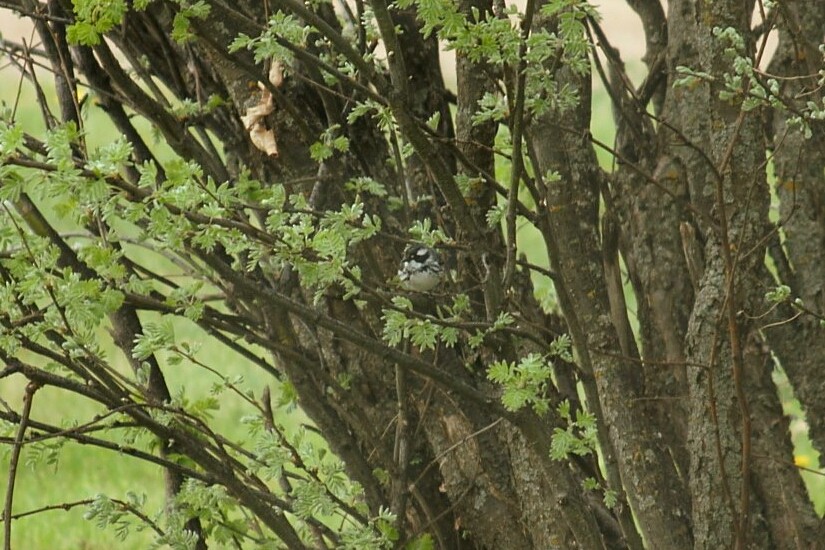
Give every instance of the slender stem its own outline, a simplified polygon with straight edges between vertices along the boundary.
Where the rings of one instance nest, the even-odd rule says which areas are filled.
[[[518,190],[524,167],[524,162],[522,154],[522,137],[524,133],[524,112],[527,62],[526,56],[527,50],[527,41],[530,35],[535,7],[535,0],[527,0],[521,31],[521,42],[519,48],[519,58],[515,83],[515,97],[513,110],[512,131],[512,167],[509,186],[506,218],[507,236],[507,255],[502,286],[505,289],[509,287],[515,270],[516,248],[516,208],[518,200]]]
[[[22,415],[20,419],[10,461],[4,512],[3,511],[4,534],[4,550],[11,550],[11,531],[12,509],[17,468],[21,451],[24,444],[25,433],[27,428],[32,406],[34,393],[41,387],[38,383],[31,381],[26,387],[23,402],[23,408]]]
[[[396,426],[395,442],[393,456],[397,470],[393,480],[392,495],[392,510],[399,519],[399,528],[403,529],[409,487],[407,486],[409,470],[409,448],[410,444],[407,375],[406,369],[396,365],[395,372],[398,418]]]

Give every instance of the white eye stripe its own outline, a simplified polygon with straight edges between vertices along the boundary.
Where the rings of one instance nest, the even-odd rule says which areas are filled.
[[[442,268],[439,262],[433,258],[429,258],[425,261],[409,260],[403,262],[403,267],[407,269],[424,269],[441,270]]]

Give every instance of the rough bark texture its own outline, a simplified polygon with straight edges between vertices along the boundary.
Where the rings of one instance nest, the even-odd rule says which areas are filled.
[[[270,2],[209,3],[210,13],[191,22],[192,39],[180,45],[169,38],[178,4],[152,2],[145,11],[132,11],[95,46],[67,45],[61,19],[42,22],[65,120],[80,119],[76,82],[87,83],[114,124],[132,144],[134,165],[156,160],[154,149],[134,128],[131,115],[146,117],[175,154],[200,166],[205,179],[235,185],[249,175],[307,199],[292,212],[322,217],[357,198],[346,182],[366,176],[384,185],[390,199],[357,194],[369,214],[382,218],[380,233],[347,249],[348,276],[362,287],[358,303],[344,296],[342,281],[316,295],[295,266],[317,252],[308,248],[276,270],[240,268],[250,256],[192,239],[168,253],[216,292],[222,306],[208,309],[198,322],[207,333],[251,355],[236,339],[266,350],[261,372],[288,379],[316,428],[362,488],[365,516],[394,511],[401,543],[428,532],[438,549],[815,548],[825,537],[794,463],[788,428],[771,375],[781,365],[806,411],[815,447],[825,450],[825,417],[822,320],[825,309],[825,127],[812,121],[810,139],[791,120],[812,100],[821,101],[819,44],[825,33],[825,7],[817,0],[780,3],[753,32],[753,1],[669,0],[666,13],[658,0],[627,0],[645,26],[647,77],[633,90],[615,45],[608,44],[595,19],[581,15],[577,33],[598,42],[606,56],[590,58],[591,69],[577,72],[558,43],[543,67],[555,90],[575,90],[580,103],[535,114],[526,110],[526,60],[505,63],[459,48],[455,96],[444,87],[435,34],[424,38],[416,5],[400,10],[380,0],[348,7],[278,0]],[[289,548],[336,546],[340,542],[322,520],[308,521],[310,537],[293,524],[288,476],[276,486],[246,471],[237,452],[135,408],[131,420],[165,441],[161,458],[180,453],[197,466],[167,463],[172,498],[187,477],[222,486]],[[20,337],[24,348],[62,365],[89,383],[84,390],[3,353],[4,376],[16,373],[81,394],[113,410],[127,401],[161,406],[170,399],[160,360],[152,355],[149,386],[137,397],[117,378],[91,369],[81,355],[49,354],[44,344]],[[487,369],[498,360],[514,365],[529,353],[545,354],[561,332],[571,335],[574,361],[553,358],[553,377],[540,389],[550,411],[507,410],[501,403],[502,388],[487,378]],[[451,274],[431,294],[403,293],[393,281],[412,222],[427,218],[451,238],[439,248]],[[248,50],[229,54],[228,46],[238,34],[260,35],[269,16],[264,7],[291,15],[312,28],[303,45],[277,37],[295,58],[281,85],[268,77],[273,58],[257,64]],[[131,358],[141,310],[180,314],[167,295],[176,286],[126,255],[123,269],[158,283],[150,292],[130,292],[112,319],[115,344]],[[742,38],[740,56],[761,61],[782,82],[776,103],[744,110],[741,96],[725,97],[725,74],[732,74],[731,44],[719,30],[730,29]],[[458,328],[459,344],[420,350],[407,340],[395,348],[382,340],[385,316],[399,292],[413,303],[411,317]],[[181,223],[235,230],[245,239],[276,246],[283,232],[265,230],[269,205],[249,202],[222,218],[169,205]],[[549,458],[552,433],[568,426],[555,410],[564,400],[596,416],[599,461],[592,455]],[[602,77],[614,104],[616,143],[599,145],[590,135],[593,73]],[[540,2],[528,2],[517,40],[523,58],[531,35],[572,32],[564,21],[576,8],[543,15]],[[60,235],[32,213],[35,204],[24,195],[15,205],[34,232],[61,246],[61,264],[89,281],[103,278],[85,267]],[[263,126],[274,131],[279,153],[270,156],[253,145],[242,117],[271,93],[275,107]],[[151,191],[130,167],[105,182],[125,202],[151,202]],[[513,227],[531,225],[550,267],[530,265],[517,246]],[[456,6],[466,21],[506,19],[503,2],[462,0]],[[311,158],[310,146],[334,124],[350,146],[321,161]],[[46,147],[32,139],[6,161],[46,171]],[[226,100],[220,107],[191,117],[173,114],[169,101],[202,103],[214,93]],[[506,94],[504,119],[473,121],[484,95]],[[559,306],[543,311],[533,295],[532,277],[550,277]],[[371,114],[347,121],[357,103],[371,100],[392,115],[393,123],[382,125]],[[779,222],[771,220],[767,153],[776,173]],[[469,339],[505,313],[514,321],[472,346]],[[767,303],[765,294],[782,283],[801,305]],[[443,313],[458,292],[469,295],[469,311],[454,319]],[[761,58],[763,37],[776,27],[780,44],[769,64]],[[517,141],[498,157],[496,135],[504,126]],[[597,161],[596,147],[610,148],[615,160],[609,174]],[[95,218],[87,232],[105,245],[107,224]],[[691,67],[699,76],[679,87],[677,67]],[[0,321],[8,334],[27,323],[3,314]],[[367,8],[381,44],[358,19]],[[37,2],[10,2],[25,14],[41,9]],[[486,215],[503,204],[502,223],[487,224]],[[52,2],[52,14],[72,14],[69,2]],[[45,337],[59,349],[67,335],[56,330]],[[78,142],[75,161],[84,170],[87,153]],[[157,188],[166,184],[165,164],[158,162]],[[21,301],[21,311],[39,320],[37,308]],[[201,548],[211,542],[193,519]],[[16,274],[0,266],[0,275],[11,285]],[[587,479],[599,483],[599,492],[582,489]],[[431,129],[425,122],[436,112],[441,122]],[[616,496],[608,507],[600,490]]]

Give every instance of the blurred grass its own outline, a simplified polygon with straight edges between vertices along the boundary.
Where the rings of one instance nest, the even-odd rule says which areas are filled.
[[[91,446],[68,443],[60,450],[58,463],[49,466],[33,445],[24,447],[16,477],[13,512],[19,513],[54,505],[89,499],[100,493],[116,499],[125,499],[127,491],[147,494],[146,510],[151,516],[160,512],[163,506],[164,480],[160,470],[137,459]],[[132,533],[125,541],[118,540],[112,528],[101,531],[94,522],[83,519],[85,507],[77,507],[67,511],[56,509],[13,521],[12,547],[22,549],[65,549],[146,548],[151,544],[153,532]],[[252,390],[258,397],[266,385],[272,386],[274,403],[278,398],[278,384],[271,376],[233,351],[210,339],[194,323],[181,319],[174,322],[176,342],[186,341],[201,347],[195,358],[218,368],[225,377],[243,376],[241,390]],[[35,393],[31,419],[62,426],[85,423],[104,412],[95,404],[85,399],[46,387]],[[174,366],[162,361],[172,396],[184,393],[190,402],[210,395],[213,384],[220,383],[218,377],[185,360]],[[213,428],[231,439],[242,440],[247,428],[240,423],[243,417],[257,412],[234,393],[226,391],[219,396],[220,410],[214,412]],[[90,104],[83,109],[88,146],[93,148],[107,144],[120,136],[102,111]],[[32,86],[24,82],[16,117],[31,134],[40,136],[45,129]],[[26,382],[22,376],[17,375],[0,380],[0,397],[16,410],[20,410]],[[138,247],[126,245],[132,255],[149,261],[156,271],[163,273],[177,273],[170,263],[154,253]],[[130,365],[112,342],[105,330],[101,330],[100,337],[111,364],[123,372],[130,372]],[[17,81],[8,69],[1,74],[6,79],[0,89],[0,101],[9,109],[16,103]],[[299,411],[290,415],[276,409],[278,420],[290,430],[306,419]],[[150,124],[134,121],[149,144],[158,141]],[[9,472],[10,446],[4,446],[0,451],[0,471]],[[55,219],[46,206],[44,212],[60,230],[71,230],[65,221]],[[2,475],[0,481],[0,499],[5,499],[8,476]],[[142,315],[143,322],[157,321],[157,315]],[[160,153],[161,159],[173,157],[168,149]]]
[[[60,452],[59,462],[53,466],[47,464],[44,457],[34,463],[38,453],[33,447],[24,447],[15,487],[14,513],[18,513],[46,506],[92,498],[100,492],[114,498],[124,499],[128,490],[147,496],[147,510],[150,516],[160,511],[163,505],[164,480],[160,470],[135,458],[90,446],[68,443]],[[134,534],[125,541],[117,541],[112,529],[100,530],[94,523],[83,519],[84,507],[67,511],[51,511],[17,520],[13,523],[13,542],[15,548],[136,548],[146,548],[151,540],[151,533]],[[253,390],[258,396],[265,385],[274,386],[273,397],[277,401],[277,385],[271,377],[232,351],[209,340],[199,328],[187,321],[180,321],[175,324],[176,341],[203,342],[197,358],[217,367],[229,378],[239,375],[245,377],[240,388]],[[84,423],[104,411],[87,400],[47,387],[35,393],[31,419],[68,427],[75,423]],[[220,383],[218,378],[186,360],[173,367],[162,361],[172,396],[184,392],[190,402],[208,396],[213,384]],[[220,409],[213,412],[212,428],[233,440],[243,440],[246,429],[241,423],[241,417],[257,413],[232,392],[224,392],[219,397]],[[14,406],[19,406],[26,382],[19,376],[0,381],[0,396]],[[289,429],[303,419],[299,414],[278,417]],[[125,372],[130,369],[123,356],[112,359],[112,364]],[[8,471],[9,447],[3,447],[2,471]],[[2,476],[0,498],[5,498],[6,478]],[[118,441],[117,435],[105,438]]]
[[[825,469],[821,468],[820,452],[814,448],[808,434],[808,426],[805,420],[805,414],[799,402],[793,395],[793,389],[784,371],[780,368],[775,368],[773,374],[773,380],[777,386],[784,413],[789,417],[791,437],[794,448],[793,462],[799,469],[817,513],[820,517],[825,516]]]

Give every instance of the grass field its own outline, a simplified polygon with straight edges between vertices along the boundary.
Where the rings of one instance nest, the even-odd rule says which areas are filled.
[[[69,443],[60,452],[59,463],[48,465],[46,449],[24,447],[15,488],[14,512],[18,513],[58,504],[86,500],[101,492],[112,498],[125,499],[127,491],[147,495],[147,510],[159,512],[163,504],[163,477],[159,470],[133,458],[111,451]],[[81,506],[67,511],[55,510],[17,520],[13,524],[14,549],[64,549],[146,548],[152,540],[148,533],[134,533],[124,541],[116,540],[113,530],[101,530],[94,523],[83,519],[85,508]],[[253,390],[258,397],[266,384],[272,386],[277,399],[277,388],[271,378],[232,351],[204,339],[200,329],[184,320],[176,324],[176,334],[180,340],[192,342],[205,341],[199,356],[213,365],[221,365],[225,376],[244,376],[243,388]],[[43,388],[34,395],[32,419],[64,426],[87,422],[100,411],[86,400],[67,396],[50,388]],[[187,397],[192,400],[209,395],[212,385],[220,382],[215,376],[190,363],[185,362],[165,369],[173,395],[185,390]],[[223,393],[220,398],[221,407],[214,415],[214,427],[231,439],[242,439],[245,432],[240,419],[255,412],[235,394]],[[19,405],[26,381],[13,377],[0,381],[0,397],[14,406]],[[3,447],[2,472],[8,469],[9,447]],[[297,414],[281,418],[281,422],[294,423],[303,418]],[[1,497],[5,498],[6,483],[3,475]],[[126,370],[125,359],[114,361]]]
[[[93,447],[68,443],[59,451],[59,462],[48,464],[49,451],[43,447],[24,447],[16,480],[13,511],[17,513],[91,499],[101,493],[116,499],[125,499],[127,491],[147,495],[147,511],[159,513],[163,505],[164,480],[160,470],[128,456]],[[57,509],[14,520],[12,535],[13,549],[140,549],[149,547],[152,538],[149,532],[132,532],[126,540],[119,540],[112,529],[102,530],[92,521],[84,520],[85,506],[77,506],[67,510]],[[197,326],[184,320],[174,323],[177,340],[203,344],[197,357],[212,365],[221,365],[225,377],[243,376],[243,387],[259,396],[266,384],[273,388],[273,400],[277,399],[276,380],[234,352],[207,339]],[[66,427],[87,422],[102,411],[89,401],[44,387],[34,395],[31,419]],[[178,365],[164,367],[171,394],[184,392],[192,400],[208,396],[214,384],[219,382],[217,377],[186,361]],[[227,392],[220,396],[221,409],[214,414],[216,430],[233,439],[241,439],[246,432],[240,425],[241,418],[254,412],[251,407],[236,396]],[[32,134],[39,135],[44,128],[31,86],[23,84],[16,116]],[[87,139],[90,149],[116,139],[117,134],[102,112],[93,108],[87,110]],[[25,379],[17,375],[0,380],[0,399],[19,412],[26,383]],[[6,69],[2,74],[4,83],[0,90],[0,100],[8,107],[14,106],[19,94],[12,71]],[[101,340],[114,365],[125,372],[130,368],[125,359],[116,349],[105,331],[101,331]],[[10,446],[3,446],[0,450],[0,498],[5,499]],[[298,412],[288,416],[284,413],[280,421],[293,424],[305,419]],[[151,128],[145,123],[141,130],[151,143]],[[6,436],[14,436],[14,431],[0,426]],[[55,224],[62,230],[71,229],[58,220]],[[158,320],[155,316],[143,316],[144,321]],[[161,271],[168,273],[167,267],[155,262]]]

